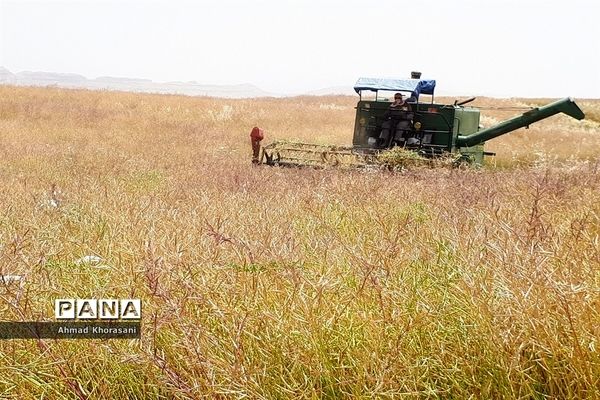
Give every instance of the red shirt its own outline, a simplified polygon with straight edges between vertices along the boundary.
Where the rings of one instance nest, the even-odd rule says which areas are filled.
[[[251,138],[259,141],[263,139],[264,137],[264,135],[263,130],[257,127],[254,127],[251,132],[250,135]]]

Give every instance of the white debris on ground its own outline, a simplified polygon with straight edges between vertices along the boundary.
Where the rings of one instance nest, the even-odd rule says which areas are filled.
[[[17,285],[21,288],[23,287],[25,280],[23,276],[19,275],[0,275],[0,287],[5,286],[12,286]]]
[[[94,265],[98,264],[102,262],[102,258],[98,256],[92,255],[87,255],[76,260],[73,262],[77,265],[82,265],[89,264]]]
[[[50,189],[48,193],[49,199],[43,200],[39,205],[40,208],[47,209],[55,209],[59,207],[62,202],[62,191],[58,188],[56,184],[52,184]]]
[[[78,266],[85,266],[90,267],[96,269],[109,270],[113,267],[102,263],[104,261],[101,257],[94,255],[87,255],[74,261],[74,264]]]
[[[40,208],[49,209],[53,209],[58,208],[60,203],[57,201],[53,199],[49,199],[41,202],[39,206]]]
[[[0,282],[7,284],[9,283],[20,282],[23,280],[23,277],[19,275],[0,275]]]

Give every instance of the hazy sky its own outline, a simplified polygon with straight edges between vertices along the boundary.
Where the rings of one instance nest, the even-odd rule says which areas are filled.
[[[359,76],[382,77],[408,77],[412,70],[423,71],[423,77],[438,79],[438,93],[507,96],[568,96],[600,98],[600,2],[596,0],[459,0],[369,1],[347,0],[295,1],[291,0],[131,1],[24,1],[0,0],[0,64],[13,72],[25,71],[74,72],[90,77],[107,76],[147,78],[156,81],[194,81],[218,84],[252,83],[267,91],[282,93],[305,91],[332,86],[352,86]]]

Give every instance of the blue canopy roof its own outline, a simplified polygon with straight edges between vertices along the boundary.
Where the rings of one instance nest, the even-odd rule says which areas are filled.
[[[380,90],[397,91],[405,91],[413,93],[418,97],[420,93],[425,94],[433,95],[436,83],[436,80],[404,79],[372,78],[359,78],[354,87],[355,91],[358,93],[362,90],[367,90],[376,91]]]

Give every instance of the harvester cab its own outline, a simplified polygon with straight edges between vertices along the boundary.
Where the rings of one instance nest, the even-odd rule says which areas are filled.
[[[541,107],[532,108],[520,115],[483,130],[480,125],[480,109],[466,105],[476,98],[450,104],[435,103],[434,92],[437,81],[420,79],[420,73],[413,73],[410,79],[387,79],[359,78],[354,87],[359,97],[356,109],[352,146],[332,146],[295,142],[277,141],[261,148],[260,162],[270,165],[285,165],[322,167],[331,165],[362,166],[380,163],[380,152],[396,147],[401,147],[417,154],[424,159],[436,158],[450,155],[456,159],[475,164],[482,164],[485,155],[494,155],[483,150],[486,141],[562,112],[576,119],[584,119],[584,114],[572,98],[565,98]],[[391,112],[393,93],[404,93],[407,102],[395,112]]]
[[[354,87],[359,99],[356,109],[353,143],[353,147],[357,150],[367,151],[371,149],[385,149],[397,146],[401,146],[413,150],[419,150],[423,144],[432,144],[434,131],[448,131],[449,121],[445,120],[447,113],[440,113],[433,107],[435,84],[435,80],[422,80],[414,77],[410,79],[386,79],[360,78]],[[424,130],[423,119],[424,113],[429,113],[437,117],[433,124],[428,124],[430,129]],[[395,111],[391,98],[404,94],[404,105]],[[420,101],[421,95],[430,95],[430,102],[424,103]]]

